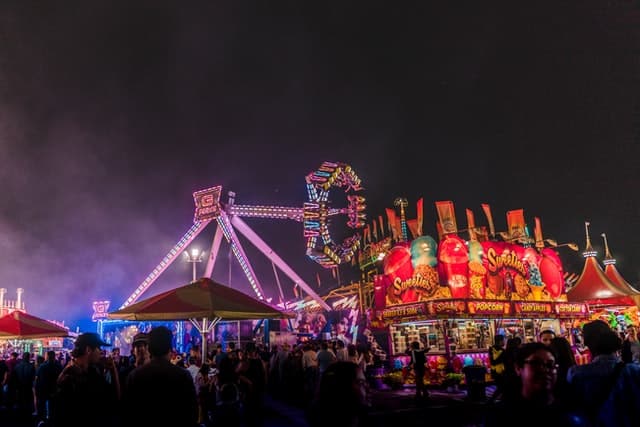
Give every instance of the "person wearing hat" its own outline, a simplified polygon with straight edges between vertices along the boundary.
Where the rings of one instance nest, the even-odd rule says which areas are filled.
[[[147,334],[142,332],[137,334],[133,337],[132,344],[134,359],[134,367],[139,367],[150,361],[150,357],[148,345],[149,341]]]
[[[57,392],[53,400],[52,421],[53,426],[75,427],[84,426],[90,420],[93,427],[111,426],[114,422],[114,411],[109,408],[114,408],[120,396],[119,376],[112,358],[102,358],[101,347],[108,346],[97,333],[83,333],[77,337],[72,354],[72,360],[63,370],[58,378],[57,385]],[[109,372],[112,382],[107,382],[103,369]]]
[[[147,363],[150,361],[150,356],[148,346],[148,334],[141,332],[134,335],[132,342],[132,361],[124,368],[120,370],[120,382],[121,390],[124,390],[128,376],[134,369]]]

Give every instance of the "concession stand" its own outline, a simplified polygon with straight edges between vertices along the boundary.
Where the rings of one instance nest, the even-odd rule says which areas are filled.
[[[539,221],[536,217],[535,239],[528,238],[522,210],[507,212],[508,232],[497,237],[493,230],[493,222],[487,205],[483,206],[488,217],[491,233],[487,233],[484,227],[476,227],[472,212],[467,210],[469,241],[458,236],[452,202],[437,202],[439,240],[427,235],[420,235],[409,241],[399,240],[383,257],[382,274],[376,275],[374,280],[375,304],[372,323],[388,329],[388,346],[393,368],[405,367],[409,361],[408,350],[411,342],[417,341],[428,350],[427,383],[441,383],[449,372],[459,373],[465,365],[488,366],[488,349],[496,334],[521,337],[523,342],[534,341],[541,330],[551,329],[560,335],[565,333],[563,326],[567,321],[588,316],[588,306],[582,302],[569,302],[566,295],[563,266],[556,251],[545,246]]]

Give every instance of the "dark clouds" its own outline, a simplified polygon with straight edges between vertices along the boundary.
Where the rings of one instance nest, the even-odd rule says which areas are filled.
[[[380,2],[338,2],[329,5],[300,2],[211,3],[180,8],[168,2],[134,2],[7,4],[0,6],[0,151],[3,202],[0,207],[0,283],[12,294],[22,285],[30,312],[74,323],[89,315],[92,298],[111,298],[119,306],[190,226],[192,215],[191,191],[219,184],[238,193],[237,203],[299,205],[305,200],[303,177],[325,160],[350,162],[363,178],[371,216],[377,216],[400,194],[412,201],[425,196],[427,231],[435,234],[433,201],[453,199],[461,222],[463,209],[470,206],[481,219],[480,203],[491,203],[499,227],[504,227],[504,211],[524,207],[528,220],[540,215],[547,236],[583,243],[583,220],[592,221],[594,237],[606,230],[623,274],[637,283],[640,246],[632,236],[640,224],[640,204],[635,194],[638,181],[638,132],[637,31],[627,22],[634,11],[621,4],[607,8],[570,2],[530,5],[425,2],[402,6]],[[332,277],[304,257],[300,224],[246,220],[313,285],[318,270],[328,289]],[[153,288],[158,292],[190,278],[190,266],[179,260]],[[269,273],[271,267],[247,244],[257,269]],[[228,280],[225,248],[216,269],[220,280]],[[213,229],[198,239],[198,246],[209,247]],[[273,288],[273,277],[266,276],[264,287]],[[241,273],[233,266],[234,282]],[[579,266],[579,257],[566,260]]]

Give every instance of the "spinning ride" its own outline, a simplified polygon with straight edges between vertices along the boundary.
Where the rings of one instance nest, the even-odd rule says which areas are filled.
[[[213,221],[218,225],[213,240],[204,275],[210,278],[213,270],[223,236],[230,245],[231,249],[247,278],[257,298],[261,300],[265,298],[262,286],[237,236],[236,231],[240,232],[276,266],[321,306],[326,310],[330,309],[326,303],[256,232],[247,225],[241,217],[280,219],[290,219],[303,223],[303,234],[306,241],[306,255],[325,268],[333,268],[340,264],[351,260],[359,246],[360,236],[357,232],[339,243],[331,237],[329,219],[338,215],[345,215],[347,219],[347,226],[352,229],[363,228],[365,221],[365,199],[358,194],[362,189],[360,179],[350,166],[343,163],[323,162],[319,168],[305,177],[308,199],[301,207],[294,207],[255,205],[235,205],[235,193],[228,192],[228,202],[221,202],[222,186],[217,186],[193,192],[195,206],[194,223],[189,229],[122,305],[121,309],[135,303],[203,230]],[[347,206],[343,208],[333,208],[329,199],[331,189],[342,189],[346,195]],[[284,299],[280,288],[280,298]]]

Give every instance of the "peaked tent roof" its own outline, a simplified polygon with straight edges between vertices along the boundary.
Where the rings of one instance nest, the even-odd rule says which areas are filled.
[[[602,261],[605,266],[604,272],[608,279],[620,290],[633,299],[636,305],[640,308],[640,290],[638,290],[626,281],[619,272],[615,266],[616,262],[609,249],[606,233],[601,235],[604,239],[605,249],[605,259]]]
[[[584,252],[585,262],[583,269],[573,288],[568,291],[567,296],[568,300],[572,302],[583,302],[593,306],[632,306],[636,305],[635,301],[625,292],[621,289],[609,279],[597,261],[596,257],[597,253],[592,246],[590,240],[588,227],[589,223],[585,222],[586,236],[586,247]]]

